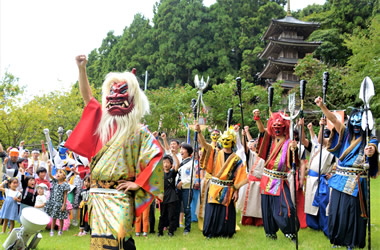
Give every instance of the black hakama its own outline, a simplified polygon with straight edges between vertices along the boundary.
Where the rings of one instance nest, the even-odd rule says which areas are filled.
[[[204,220],[203,231],[203,235],[210,238],[213,237],[231,237],[235,234],[236,220],[236,212],[233,200],[231,201],[228,207],[220,204],[210,203],[206,202]]]
[[[366,231],[367,219],[363,218],[360,206],[359,194],[357,197],[332,189],[330,204],[328,215],[328,226],[331,244],[339,246],[364,248],[366,243]],[[365,199],[364,201],[366,207]],[[364,185],[361,186],[364,188]]]
[[[296,224],[295,217],[295,208],[292,202],[290,193],[289,188],[286,182],[284,180],[283,186],[283,190],[281,190],[280,196],[276,196],[263,194],[261,196],[262,214],[264,229],[267,237],[273,238],[277,238],[276,234],[279,228],[287,238],[294,239],[296,232],[296,225],[297,227],[297,232],[300,226],[298,219]]]

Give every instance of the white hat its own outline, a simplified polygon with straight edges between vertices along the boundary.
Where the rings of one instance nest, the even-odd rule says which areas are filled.
[[[40,187],[46,190],[47,192],[48,188],[47,185],[43,183],[41,183],[37,185],[36,188],[39,188]]]

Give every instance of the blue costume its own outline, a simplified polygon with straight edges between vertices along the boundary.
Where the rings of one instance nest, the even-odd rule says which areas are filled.
[[[313,229],[318,230],[323,230],[324,234],[328,237],[328,218],[326,213],[326,209],[329,203],[330,197],[330,191],[327,182],[327,174],[331,172],[333,165],[335,161],[335,157],[324,148],[323,147],[322,154],[322,163],[320,166],[320,159],[319,161],[320,153],[320,144],[311,141],[306,149],[311,151],[311,156],[309,162],[309,171],[306,183],[305,200],[305,206],[306,220],[307,226]],[[318,179],[320,181],[318,184]],[[318,173],[320,170],[320,174]]]
[[[331,177],[328,182],[329,186],[332,190],[328,215],[328,225],[330,238],[330,242],[335,245],[344,246],[351,248],[356,247],[364,248],[365,244],[367,217],[367,171],[370,171],[370,176],[375,177],[378,171],[378,154],[377,147],[378,141],[374,138],[370,140],[369,145],[375,146],[376,152],[372,157],[365,157],[364,150],[366,143],[364,134],[361,130],[360,126],[361,122],[361,114],[360,111],[350,116],[350,122],[347,128],[343,125],[340,132],[333,129],[327,146],[329,151],[339,159],[336,174]],[[369,170],[365,169],[366,160],[369,165]]]

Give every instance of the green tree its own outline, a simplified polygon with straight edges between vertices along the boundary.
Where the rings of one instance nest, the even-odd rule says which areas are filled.
[[[225,83],[214,85],[212,90],[208,91],[204,96],[206,105],[210,108],[208,115],[208,119],[209,123],[212,127],[216,126],[222,130],[226,127],[227,114],[228,108],[233,108],[233,123],[236,124],[241,123],[241,113],[239,103],[240,105],[239,97],[236,92],[237,91],[236,82],[233,76],[230,75],[226,78]],[[255,123],[252,118],[253,117],[252,112],[255,109],[259,109],[262,113],[263,120],[269,117],[268,108],[268,96],[266,88],[261,86],[257,86],[253,83],[248,82],[244,79],[242,79],[242,99],[243,107],[244,125],[252,127],[251,128],[252,135],[257,135],[258,133]],[[275,92],[273,103],[273,112],[284,108],[282,102],[282,97],[283,89],[281,88],[279,83],[274,84]]]
[[[251,82],[254,80],[254,76],[263,69],[263,61],[258,58],[264,47],[264,42],[260,39],[264,33],[269,25],[272,19],[276,19],[284,17],[286,13],[285,12],[282,6],[278,5],[277,3],[268,1],[268,2],[261,6],[258,6],[258,8],[254,15],[250,14],[250,15],[246,17],[242,17],[240,20],[240,24],[242,32],[239,38],[239,47],[242,52],[242,61],[240,67],[240,72],[241,76]]]
[[[152,86],[175,86],[175,84],[182,84],[191,82],[195,74],[199,73],[203,74],[207,71],[213,56],[210,53],[210,45],[212,38],[211,34],[208,29],[209,18],[207,14],[207,9],[203,4],[201,0],[188,1],[184,0],[161,0],[156,7],[153,22],[154,23],[152,36],[158,47],[153,56],[153,69],[155,76],[151,81]]]
[[[192,118],[191,99],[197,98],[197,90],[189,85],[181,86],[178,85],[174,87],[169,87],[165,88],[161,87],[158,89],[145,91],[149,101],[151,110],[150,114],[144,117],[145,121],[144,123],[148,124],[151,131],[157,130],[159,122],[162,117],[162,126],[163,132],[165,132],[170,136],[178,136],[185,135],[185,129],[181,122],[179,115],[180,111],[187,117],[189,121],[193,120]]]
[[[3,77],[0,81],[0,109],[6,109],[9,104],[14,101],[16,97],[22,94],[24,90],[24,87],[18,85],[19,78],[14,76],[14,75],[7,71],[6,70]]]
[[[49,127],[51,137],[54,145],[57,146],[59,140],[56,132],[59,126],[62,126],[65,130],[74,129],[76,125],[79,121],[84,107],[84,103],[79,93],[79,89],[74,86],[70,91],[56,92],[52,92],[39,97],[37,96],[30,101],[24,103],[16,102],[11,102],[8,107],[8,111],[0,110],[0,116],[1,120],[0,127],[0,133],[1,143],[5,146],[17,146],[23,139],[28,147],[40,147],[40,140],[46,140],[42,130]],[[93,89],[94,96],[98,96],[97,90]],[[67,139],[65,135],[63,139]]]
[[[310,41],[321,41],[322,43],[314,52],[314,56],[327,64],[334,66],[337,65],[342,66],[346,64],[347,58],[353,53],[343,44],[344,38],[336,27],[331,29],[323,29],[317,30],[312,33],[308,39]]]
[[[325,64],[317,59],[313,58],[311,54],[299,61],[295,69],[295,74],[302,79],[307,81],[304,105],[304,110],[309,111],[319,111],[316,113],[311,112],[304,116],[306,124],[311,121],[315,125],[319,124],[319,120],[321,115],[320,110],[315,104],[314,101],[317,96],[322,96],[322,81],[324,72],[329,72],[329,83],[327,91],[326,100],[327,107],[331,110],[340,110],[345,109],[353,104],[355,97],[346,90],[351,87],[342,81],[342,77],[344,73],[344,69],[337,67],[332,67]],[[292,90],[299,93],[299,87]]]
[[[96,50],[91,51],[88,57],[88,65],[87,63],[88,76],[90,83],[97,87],[101,86],[104,79],[107,74],[112,71],[115,71],[117,58],[110,56],[111,51],[112,51],[114,46],[117,45],[120,38],[119,36],[115,36],[113,31],[108,31],[106,38],[104,38],[100,47]]]
[[[344,82],[350,87],[345,90],[355,98],[354,106],[358,107],[362,105],[362,101],[358,97],[360,87],[364,77],[369,76],[372,80],[375,86],[375,92],[377,93],[373,98],[371,102],[371,108],[375,118],[377,117],[376,121],[379,123],[380,119],[376,114],[380,114],[380,37],[380,14],[377,14],[372,20],[368,30],[357,29],[352,36],[347,36],[345,40],[345,45],[354,53],[349,59],[347,63],[347,73],[343,78]]]

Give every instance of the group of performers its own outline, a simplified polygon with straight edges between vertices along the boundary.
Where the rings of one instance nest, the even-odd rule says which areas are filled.
[[[302,132],[302,148],[289,136],[293,129],[285,114],[278,112],[271,113],[266,126],[261,122],[259,110],[254,110],[254,119],[260,133],[258,138],[247,140],[248,130],[243,128],[241,139],[238,127],[228,127],[224,133],[214,130],[211,134],[212,143],[207,143],[198,124],[195,127],[202,152],[199,165],[205,174],[200,186],[198,217],[205,237],[232,237],[237,229],[235,203],[242,212],[242,225],[263,225],[266,236],[271,239],[276,239],[279,228],[289,240],[296,240],[299,228],[306,224],[311,228],[323,230],[333,245],[349,247],[364,247],[366,235],[367,170],[373,178],[377,176],[379,162],[378,157],[377,140],[373,137],[367,145],[361,126],[362,111],[356,110],[351,115],[346,126],[332,114],[319,97],[314,101],[327,118],[333,123],[334,127],[329,135],[324,131],[320,131],[320,136],[326,140],[325,147],[321,148],[310,126],[311,137],[309,141]],[[132,232],[135,216],[139,216],[155,198],[162,202],[164,195],[164,173],[162,163],[164,152],[159,143],[146,126],[139,123],[143,116],[149,112],[149,103],[144,93],[140,88],[134,73],[111,73],[104,79],[102,105],[93,97],[86,73],[87,58],[82,55],[76,58],[79,71],[79,87],[86,106],[80,121],[67,141],[65,147],[91,160],[91,188],[89,194],[90,225],[92,230],[91,239],[91,249],[135,249]],[[305,199],[302,199],[306,167],[306,151],[310,151]],[[296,179],[290,170],[295,165],[297,169]],[[303,119],[299,123],[303,131]],[[319,156],[322,149],[321,167]],[[307,219],[300,216],[304,211]]]

